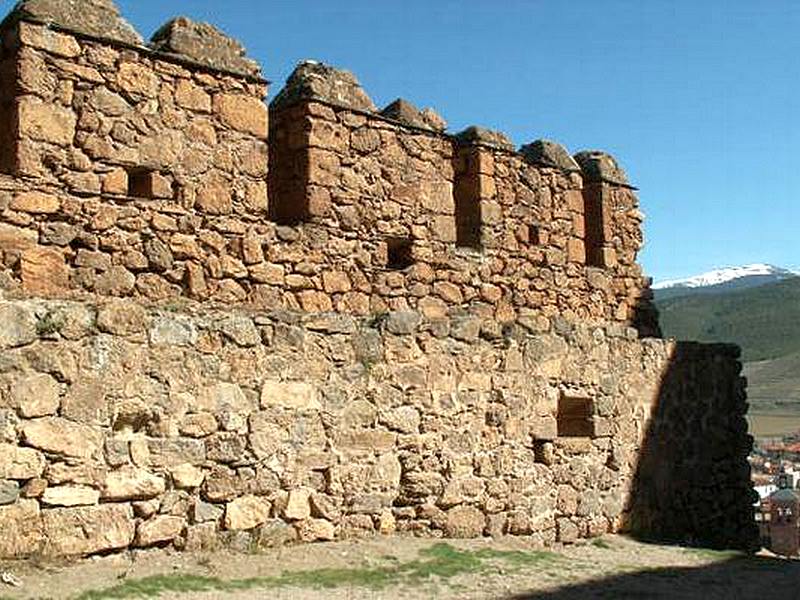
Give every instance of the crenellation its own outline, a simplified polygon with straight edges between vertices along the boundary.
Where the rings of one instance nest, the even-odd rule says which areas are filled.
[[[0,526],[19,533],[0,542],[0,557],[68,556],[166,544],[198,550],[233,534],[256,541],[277,531],[287,543],[401,531],[435,536],[526,535],[551,544],[623,530],[659,531],[744,549],[751,543],[746,495],[721,505],[713,491],[743,492],[741,456],[719,458],[715,485],[693,508],[698,515],[728,516],[736,529],[724,534],[682,517],[688,485],[710,475],[702,453],[749,445],[741,429],[740,367],[729,348],[661,341],[651,293],[635,259],[643,241],[637,193],[614,158],[600,151],[571,155],[557,143],[540,139],[517,150],[504,134],[475,126],[451,136],[442,117],[399,98],[380,112],[352,74],[315,61],[302,62],[270,104],[259,66],[238,43],[210,25],[178,17],[157,30],[149,47],[122,19],[111,0],[26,0],[0,27],[0,375]],[[657,455],[666,443],[676,464],[687,465],[664,498],[652,496],[637,458]],[[663,465],[648,457],[642,465],[666,481]],[[673,425],[682,413],[693,417],[691,431]]]

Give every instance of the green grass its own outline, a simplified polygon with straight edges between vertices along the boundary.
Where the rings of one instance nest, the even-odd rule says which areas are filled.
[[[225,580],[213,577],[183,574],[158,575],[129,581],[108,589],[85,592],[75,600],[102,600],[158,597],[166,593],[232,592],[251,589],[269,589],[293,587],[316,589],[344,587],[361,587],[374,590],[400,585],[419,585],[436,578],[448,581],[460,575],[483,572],[500,562],[512,569],[554,563],[562,559],[557,554],[546,552],[500,551],[491,549],[473,551],[459,550],[446,543],[438,543],[420,552],[420,559],[401,563],[392,557],[382,557],[392,564],[376,567],[333,569],[323,569],[289,572],[273,577],[258,577],[236,580]]]

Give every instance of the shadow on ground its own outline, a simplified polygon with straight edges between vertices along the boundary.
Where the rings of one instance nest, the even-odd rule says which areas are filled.
[[[679,600],[699,598],[705,600],[721,599],[738,600],[765,598],[772,600],[800,600],[800,561],[748,556],[734,558],[723,562],[697,567],[675,567],[636,571],[566,586],[554,590],[525,593],[509,596],[504,600],[559,600],[598,599],[630,599],[634,598]]]

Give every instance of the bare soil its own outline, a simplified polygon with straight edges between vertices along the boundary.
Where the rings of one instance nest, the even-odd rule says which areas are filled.
[[[768,597],[774,600],[800,599],[800,562],[769,556],[745,556],[734,553],[645,544],[620,536],[608,536],[595,541],[541,551],[523,538],[476,540],[437,540],[393,537],[287,547],[254,554],[226,552],[194,554],[157,550],[83,560],[61,565],[32,562],[1,564],[0,571],[10,572],[23,583],[20,588],[0,585],[0,598],[102,599],[159,597],[170,600],[202,599],[348,600],[362,598],[381,600],[437,598],[443,600],[495,599],[524,600],[540,599],[565,600],[584,598],[742,599]]]

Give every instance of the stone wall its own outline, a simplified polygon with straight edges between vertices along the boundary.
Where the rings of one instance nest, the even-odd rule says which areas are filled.
[[[752,487],[748,457],[752,450],[753,438],[748,434],[746,390],[746,380],[741,377],[740,348],[732,345],[709,345],[682,341],[675,345],[669,365],[662,375],[659,393],[640,455],[631,501],[627,529],[646,538],[698,544],[708,547],[756,550],[760,547],[753,506],[759,497]]]
[[[36,301],[0,303],[0,527],[17,535],[0,538],[1,557],[73,555],[160,544],[199,549],[227,539],[238,544],[272,544],[396,532],[435,536],[528,535],[545,542],[564,541],[616,531],[625,525],[630,491],[641,470],[639,449],[686,439],[647,425],[655,405],[657,423],[668,419],[680,433],[688,417],[664,403],[684,408],[709,397],[703,432],[719,435],[692,438],[693,465],[713,461],[715,474],[680,500],[696,514],[692,531],[721,524],[701,517],[725,507],[729,521],[738,523],[745,503],[715,501],[743,491],[749,474],[738,457],[719,451],[724,443],[746,444],[748,437],[728,411],[740,407],[741,399],[731,392],[737,369],[734,358],[714,347],[699,349],[703,371],[660,390],[661,374],[670,373],[674,343],[656,340],[639,341],[634,330],[617,325],[587,328],[564,320],[520,322],[501,331],[491,321],[459,312],[431,321],[414,312],[393,312],[377,319],[355,319],[344,315],[194,310],[182,312],[149,309],[129,300],[98,304]],[[660,481],[669,487],[673,472],[662,466]],[[728,545],[745,545],[732,528]]]
[[[379,112],[352,74],[317,63],[302,63],[272,103],[273,122],[267,132],[266,84],[239,44],[207,25],[176,18],[157,32],[148,47],[121,18],[110,0],[99,1],[97,18],[84,22],[71,7],[46,0],[25,0],[4,23],[0,119],[9,120],[0,149],[8,179],[0,180],[0,249],[4,288],[22,294],[74,298],[86,293],[103,296],[138,296],[153,300],[183,297],[258,307],[340,312],[361,315],[414,308],[435,319],[454,306],[469,307],[508,323],[522,313],[637,324],[645,283],[635,259],[642,240],[637,196],[612,158],[602,154],[586,155],[580,165],[558,144],[537,142],[517,152],[504,135],[473,127],[455,136],[444,133],[445,123],[432,110],[420,111],[401,99]],[[600,254],[602,260],[587,261],[586,241]]]

